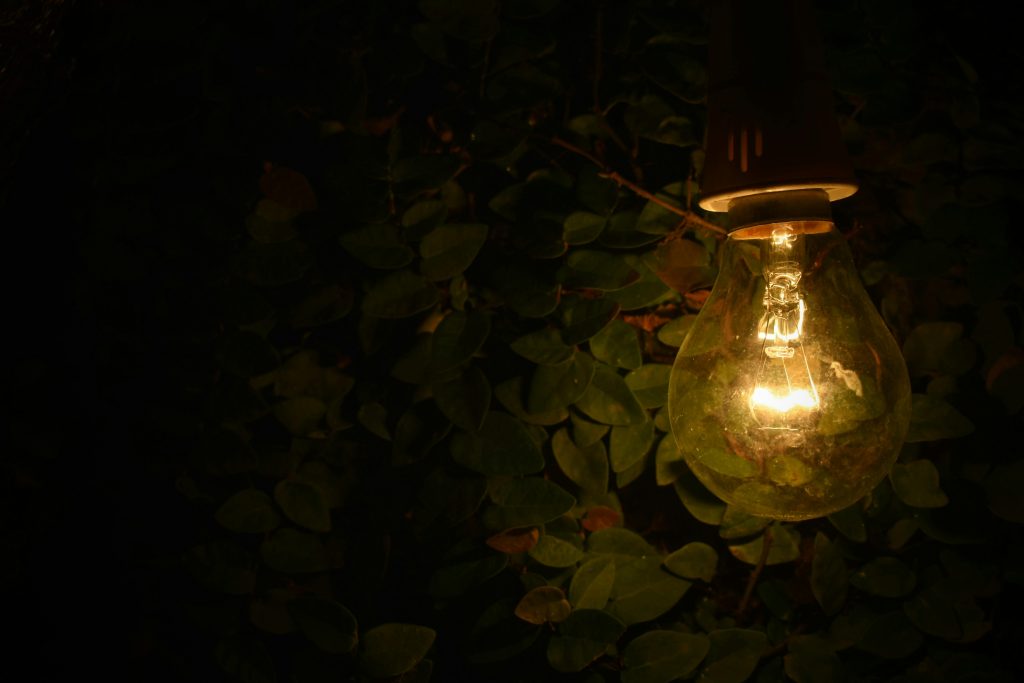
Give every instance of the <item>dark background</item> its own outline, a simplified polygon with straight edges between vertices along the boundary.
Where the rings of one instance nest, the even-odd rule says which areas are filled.
[[[590,162],[549,142],[572,138],[566,122],[600,100],[626,145],[592,141],[602,163],[650,190],[697,176],[691,156],[702,136],[702,74],[665,76],[644,42],[663,30],[679,37],[679,54],[700,64],[707,7],[697,2],[508,3],[492,26],[461,3],[241,2],[4,2],[2,6],[0,120],[8,432],[1,485],[4,606],[10,680],[57,680],[69,674],[121,680],[217,680],[225,674],[214,653],[225,634],[254,633],[270,654],[280,680],[309,680],[292,671],[297,636],[270,636],[246,623],[244,601],[222,610],[222,600],[184,571],[183,557],[193,546],[225,535],[212,513],[234,491],[252,484],[270,491],[277,477],[203,465],[217,423],[239,420],[211,404],[225,372],[223,345],[240,316],[216,302],[236,256],[248,245],[246,220],[261,196],[260,179],[271,166],[296,169],[317,193],[318,209],[302,214],[302,234],[317,252],[301,286],[338,281],[355,295],[353,312],[316,333],[279,326],[265,332],[282,359],[302,345],[347,358],[361,401],[372,400],[424,315],[395,322],[371,355],[356,334],[362,292],[381,272],[338,247],[337,236],[378,217],[363,194],[356,162],[380,155],[401,128],[400,156],[446,154],[468,168],[458,178],[476,205],[464,211],[492,226],[481,269],[520,254],[502,237],[519,226],[485,207],[500,190],[555,162],[577,175]],[[956,386],[939,393],[975,426],[970,436],[937,432],[906,457],[935,461],[950,499],[968,501],[904,549],[885,548],[885,531],[897,518],[932,514],[909,507],[880,520],[869,542],[846,553],[851,570],[881,554],[900,554],[926,578],[945,543],[991,568],[1000,587],[978,598],[992,631],[975,642],[951,644],[932,634],[916,653],[865,664],[847,650],[841,661],[851,680],[1011,680],[1024,676],[1020,656],[1021,531],[1020,502],[1007,501],[991,472],[1020,484],[1022,82],[1019,34],[999,3],[819,3],[838,111],[864,189],[835,211],[872,293],[901,343],[922,323],[959,324],[964,342],[954,349],[936,346],[913,379],[918,394],[940,379]],[[403,501],[415,497],[423,473],[365,464],[355,485],[373,495],[343,512],[350,554],[390,542],[391,565],[358,585],[361,568],[344,574],[346,603],[363,625],[400,620],[436,627],[435,680],[543,680],[555,676],[536,647],[498,672],[482,673],[467,662],[454,634],[470,628],[478,603],[430,600],[424,584],[443,549],[431,544],[485,538],[479,528],[455,527],[422,540],[403,525]],[[693,538],[712,539],[724,559],[713,595],[724,611],[733,608],[750,572],[683,510],[672,491],[649,480],[621,493],[625,524],[670,550]],[[660,138],[623,113],[644,94],[655,94],[691,126],[692,141]],[[519,129],[525,146],[505,169],[473,132],[486,119]],[[505,70],[537,65],[496,93],[480,74],[495,68],[500,46],[513,51]],[[529,326],[499,303],[490,344],[503,348]],[[413,26],[440,25],[449,64],[408,38]],[[828,625],[806,598],[789,626],[814,634]],[[807,583],[807,553],[798,564],[769,567],[766,576]],[[350,447],[388,454],[390,447],[356,424]],[[272,450],[288,435],[256,423],[252,442]],[[282,310],[303,293],[290,284],[268,297]],[[942,669],[936,650],[979,659]],[[805,539],[836,530],[820,520],[803,527]],[[439,192],[427,182],[398,203]],[[1010,329],[1009,342],[986,337],[991,326]],[[336,679],[356,674],[350,663],[335,664]],[[680,300],[679,312],[693,311],[700,298]],[[751,622],[764,625],[765,607],[758,602]],[[483,593],[513,593],[509,581]],[[357,401],[344,408],[355,421]],[[639,210],[644,202],[622,189]]]

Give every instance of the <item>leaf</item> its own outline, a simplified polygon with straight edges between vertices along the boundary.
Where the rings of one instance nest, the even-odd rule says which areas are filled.
[[[657,554],[645,557],[638,557],[616,562],[616,574],[611,596],[611,601],[605,610],[628,625],[655,620],[676,605],[692,584],[663,570],[661,566],[661,556]]]
[[[822,533],[818,532],[815,538],[815,542],[810,583],[814,597],[826,615],[833,616],[839,612],[846,600],[848,581],[846,566],[837,544],[833,543]]]
[[[793,526],[775,523],[770,528],[772,540],[767,559],[766,564],[772,565],[795,561],[800,557],[800,534]],[[758,565],[762,553],[765,535],[761,534],[754,539],[745,543],[729,545],[729,550],[736,558],[750,565]]]
[[[576,406],[589,417],[601,423],[613,425],[628,425],[646,422],[649,417],[630,389],[626,382],[614,369],[602,364],[596,364],[593,379],[580,398],[576,402]]]
[[[884,659],[901,659],[913,653],[924,643],[924,638],[902,612],[891,612],[875,619],[867,628],[864,634],[856,644],[858,648]]]
[[[459,159],[453,155],[437,154],[429,154],[406,157],[398,160],[394,165],[391,171],[391,179],[400,185],[399,189],[403,194],[412,195],[426,190],[439,188],[454,177],[460,165]]]
[[[639,278],[622,288],[607,292],[605,296],[620,305],[621,309],[625,311],[631,311],[650,307],[674,297],[673,293],[647,265],[641,257],[635,254],[627,254],[622,257],[629,266],[639,274]]]
[[[444,223],[448,215],[448,210],[444,202],[437,200],[428,200],[414,203],[403,213],[401,221],[406,237],[415,240],[421,239],[427,234]]]
[[[704,487],[704,485],[688,470],[679,476],[674,483],[674,490],[688,512],[698,520],[706,524],[715,525],[720,524],[724,516],[727,505]]]
[[[542,318],[554,311],[560,305],[561,295],[561,285],[547,282],[547,276],[522,267],[512,266],[499,266],[494,273],[495,284],[503,296],[507,305],[516,313],[526,318]]]
[[[564,343],[572,345],[588,340],[599,332],[619,315],[620,305],[606,298],[589,299],[578,296],[565,296],[559,307],[559,312],[562,325],[561,335]]]
[[[364,298],[362,308],[367,315],[380,318],[403,318],[412,316],[434,306],[439,297],[437,289],[421,277],[407,270],[400,270],[385,277],[374,284]]]
[[[397,623],[385,623],[364,633],[359,661],[360,669],[373,678],[388,678],[397,676],[410,670],[424,657],[433,645],[436,635],[434,630],[423,626]]]
[[[485,543],[490,547],[502,553],[513,554],[527,552],[536,546],[541,535],[535,526],[523,529],[507,529],[486,539]]]
[[[643,557],[657,554],[654,548],[636,532],[623,528],[610,528],[591,534],[588,539],[588,549],[591,554],[597,554],[626,555],[632,557]]]
[[[477,311],[466,312],[452,311],[440,323],[435,330],[431,339],[431,366],[435,372],[440,373],[454,368],[466,362],[480,349],[490,332],[490,319],[488,315]]]
[[[544,458],[540,448],[520,421],[504,412],[489,411],[478,433],[458,433],[453,436],[450,446],[453,459],[465,467],[488,476],[529,474],[543,470]]]
[[[870,594],[882,597],[895,598],[904,596],[912,592],[916,584],[916,576],[913,570],[897,558],[889,557],[879,557],[867,563],[849,577],[849,582],[858,589]]]
[[[753,671],[768,644],[768,640],[764,633],[750,629],[730,628],[709,632],[710,647],[701,673],[697,680],[702,683],[741,683],[747,679]]]
[[[491,400],[491,388],[486,376],[477,366],[469,366],[457,376],[449,380],[436,382],[431,385],[431,392],[441,413],[455,425],[466,431],[475,431],[480,429],[488,412]]]
[[[365,264],[373,268],[384,269],[394,269],[401,268],[411,263],[415,254],[402,238],[397,227],[390,223],[367,225],[345,233],[339,238],[339,242],[344,249]]]
[[[508,563],[508,556],[503,553],[497,553],[477,547],[472,554],[460,556],[437,568],[430,577],[427,590],[431,596],[442,599],[457,597],[495,576],[504,570]]]
[[[575,211],[566,217],[563,224],[563,238],[567,244],[576,246],[589,243],[597,239],[607,224],[607,217],[584,211]]]
[[[826,638],[818,636],[801,636],[790,641],[789,653],[785,656],[784,663],[786,675],[790,677],[796,683],[819,683],[844,680],[845,672],[842,663],[830,646],[830,642]]]
[[[421,263],[420,270],[424,277],[432,281],[449,279],[463,272],[468,268],[487,239],[489,227],[483,224],[447,224],[439,226],[423,237],[420,246]]]
[[[570,603],[577,609],[603,609],[610,598],[615,576],[615,561],[609,557],[600,557],[586,561],[574,574],[570,585],[569,594]]]
[[[277,484],[274,491],[274,497],[288,518],[300,525],[312,530],[325,532],[331,530],[331,520],[329,508],[320,489],[314,485],[303,481],[292,479],[284,479]]]
[[[889,477],[895,492],[901,500],[912,507],[925,508],[933,508],[945,506],[950,501],[940,487],[939,474],[932,461],[921,459],[906,464],[898,463],[893,466]]]
[[[581,449],[574,444],[569,436],[568,429],[563,427],[552,437],[552,449],[558,465],[565,474],[585,491],[596,493],[603,493],[607,491],[608,475],[608,459],[603,442],[598,441],[586,448]]]
[[[713,579],[718,563],[718,553],[710,546],[701,542],[691,542],[678,549],[664,559],[664,564],[667,569],[677,575],[689,579],[700,579],[708,583]]]
[[[959,375],[970,369],[975,359],[974,345],[967,340],[962,339],[963,329],[962,324],[951,322],[930,322],[919,325],[908,334],[903,347],[903,353],[911,376],[916,377],[932,374],[950,374]]]
[[[348,314],[352,307],[354,298],[352,290],[338,285],[327,285],[309,294],[291,309],[289,317],[291,326],[300,328],[315,327],[328,324],[342,318]]]
[[[523,479],[514,479],[498,482],[492,485],[490,492],[494,505],[485,510],[483,520],[486,526],[492,529],[504,529],[541,524],[554,520],[572,509],[576,503],[575,499],[566,491],[552,482],[536,477],[530,477]]]
[[[719,526],[719,534],[722,538],[729,539],[740,538],[753,535],[768,526],[771,520],[763,517],[754,516],[735,506],[729,504]]]
[[[289,528],[283,528],[276,531],[261,544],[260,553],[265,563],[272,569],[288,574],[295,574],[319,572],[327,570],[328,566],[326,551],[320,539],[314,534]]]
[[[540,586],[530,591],[520,600],[515,609],[515,615],[528,623],[539,625],[547,623],[557,624],[566,620],[570,615],[572,608],[561,589],[553,586]]]
[[[260,190],[270,200],[294,212],[312,211],[317,208],[316,197],[307,179],[302,173],[283,166],[276,166],[264,173],[261,177],[259,183]]]
[[[989,509],[997,516],[1003,519],[1020,524],[1024,524],[1024,496],[1020,496],[1024,488],[1024,458],[1005,465],[996,466],[984,480],[984,487],[987,494]]]
[[[636,229],[638,215],[636,211],[629,210],[616,212],[611,216],[605,229],[598,240],[603,245],[617,249],[631,249],[645,245],[658,240],[660,236],[642,232]]]
[[[916,627],[926,634],[954,642],[972,642],[986,635],[992,628],[992,623],[985,620],[985,611],[979,607],[972,596],[964,594],[962,586],[953,578],[944,578],[930,585],[903,604],[903,613]]]
[[[358,631],[356,618],[346,607],[334,601],[317,597],[299,597],[289,601],[287,605],[288,613],[300,631],[320,649],[333,654],[346,654],[352,651],[358,642]]]
[[[667,402],[669,380],[671,371],[671,365],[650,363],[643,366],[627,374],[625,381],[637,399],[644,408],[658,408]]]
[[[638,279],[638,274],[619,256],[603,251],[584,249],[577,249],[569,252],[565,265],[560,272],[562,284],[567,287],[595,289],[604,291],[619,289]]]
[[[676,347],[680,347],[696,319],[696,315],[685,315],[669,322],[658,329],[657,337],[660,342],[668,346]]]
[[[529,413],[523,404],[524,388],[524,382],[522,377],[514,377],[499,384],[494,391],[494,395],[503,407],[525,423],[533,425],[553,425],[562,423],[569,417],[568,410],[564,407],[541,413]]]
[[[602,611],[591,609],[577,609],[559,626],[557,634],[548,641],[547,656],[549,664],[557,671],[564,673],[571,673],[580,671],[603,654],[607,647],[615,643],[625,630],[625,626],[612,616]]]
[[[642,364],[642,359],[638,335],[636,329],[630,325],[620,320],[615,320],[589,340],[590,349],[596,359],[610,366],[628,369],[639,368]]]
[[[584,529],[588,531],[594,532],[613,527],[620,523],[621,519],[621,514],[615,510],[606,506],[596,505],[589,508],[581,523]]]
[[[945,401],[934,396],[918,394],[912,394],[912,411],[910,421],[910,426],[905,442],[910,443],[962,437],[975,431],[973,423]]]
[[[599,424],[589,421],[573,412],[571,419],[573,434],[573,440],[579,447],[586,447],[591,445],[604,437],[611,428],[607,425]]]
[[[613,472],[623,472],[640,462],[649,451],[654,441],[654,424],[652,420],[633,425],[616,426],[611,429],[610,446],[610,461]]]
[[[852,505],[828,516],[829,522],[841,533],[847,538],[856,542],[865,542],[867,539],[867,533],[864,519],[863,504],[859,501]]]
[[[257,562],[253,556],[239,544],[225,539],[206,543],[194,547],[185,553],[183,560],[186,569],[201,584],[213,590],[232,595],[244,595],[252,593],[255,587]]]
[[[281,518],[274,506],[270,497],[265,492],[254,489],[246,489],[236,493],[224,502],[215,514],[216,521],[227,530],[239,533],[267,533],[277,528],[281,522]]]
[[[324,402],[316,398],[305,396],[298,396],[274,404],[273,409],[274,415],[283,426],[292,434],[296,436],[308,436],[319,428],[321,420],[327,412],[327,407]]]
[[[562,342],[560,332],[553,328],[548,327],[520,337],[512,341],[509,346],[515,353],[536,364],[558,366],[571,359],[574,353],[573,347],[567,345]]]
[[[595,364],[589,355],[582,352],[574,352],[571,359],[559,365],[540,365],[534,372],[531,382],[526,407],[532,413],[544,413],[563,409],[579,400],[591,384],[595,370]]]
[[[656,477],[657,485],[662,486],[672,484],[681,476],[689,472],[689,468],[672,435],[667,434],[660,438],[655,457]]]
[[[683,238],[671,240],[660,245],[654,250],[645,254],[644,258],[648,266],[668,287],[682,294],[714,284],[715,270],[710,264],[710,256],[704,245],[689,239]]]
[[[582,546],[578,535],[547,532],[540,537],[538,542],[530,551],[530,557],[542,565],[549,567],[561,568],[574,566],[583,555]]]
[[[710,639],[703,634],[692,634],[675,631],[655,629],[645,632],[630,642],[624,651],[623,663],[625,668],[621,676],[622,683],[666,683],[681,678],[687,678],[695,671],[710,649]]]

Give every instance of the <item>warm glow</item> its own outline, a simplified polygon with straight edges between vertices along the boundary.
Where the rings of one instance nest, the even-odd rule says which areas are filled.
[[[786,413],[797,407],[808,409],[815,408],[819,405],[816,397],[809,391],[805,389],[789,390],[786,394],[777,396],[769,389],[762,387],[756,387],[751,396],[751,406],[757,408],[766,408],[781,413]]]
[[[802,298],[798,301],[797,312],[797,318],[795,326],[791,328],[789,320],[766,314],[759,325],[758,339],[762,341],[777,342],[787,342],[799,340],[802,336],[806,310],[805,304]]]

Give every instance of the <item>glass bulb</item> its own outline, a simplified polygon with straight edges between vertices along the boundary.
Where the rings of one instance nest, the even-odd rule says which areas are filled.
[[[853,504],[886,476],[896,458],[909,426],[911,388],[902,354],[860,282],[845,241],[829,220],[775,222],[732,231],[723,246],[721,274],[680,348],[672,370],[668,409],[675,441],[691,470],[716,496],[752,514],[778,519],[799,520],[826,515]]]

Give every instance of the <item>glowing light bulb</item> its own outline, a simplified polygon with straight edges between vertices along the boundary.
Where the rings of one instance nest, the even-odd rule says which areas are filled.
[[[719,278],[679,350],[671,376],[668,407],[675,441],[691,470],[716,496],[753,514],[791,520],[821,516],[849,506],[872,489],[889,472],[909,427],[910,386],[902,354],[861,284],[845,241],[829,220],[814,219],[757,224],[731,232],[724,245]]]

